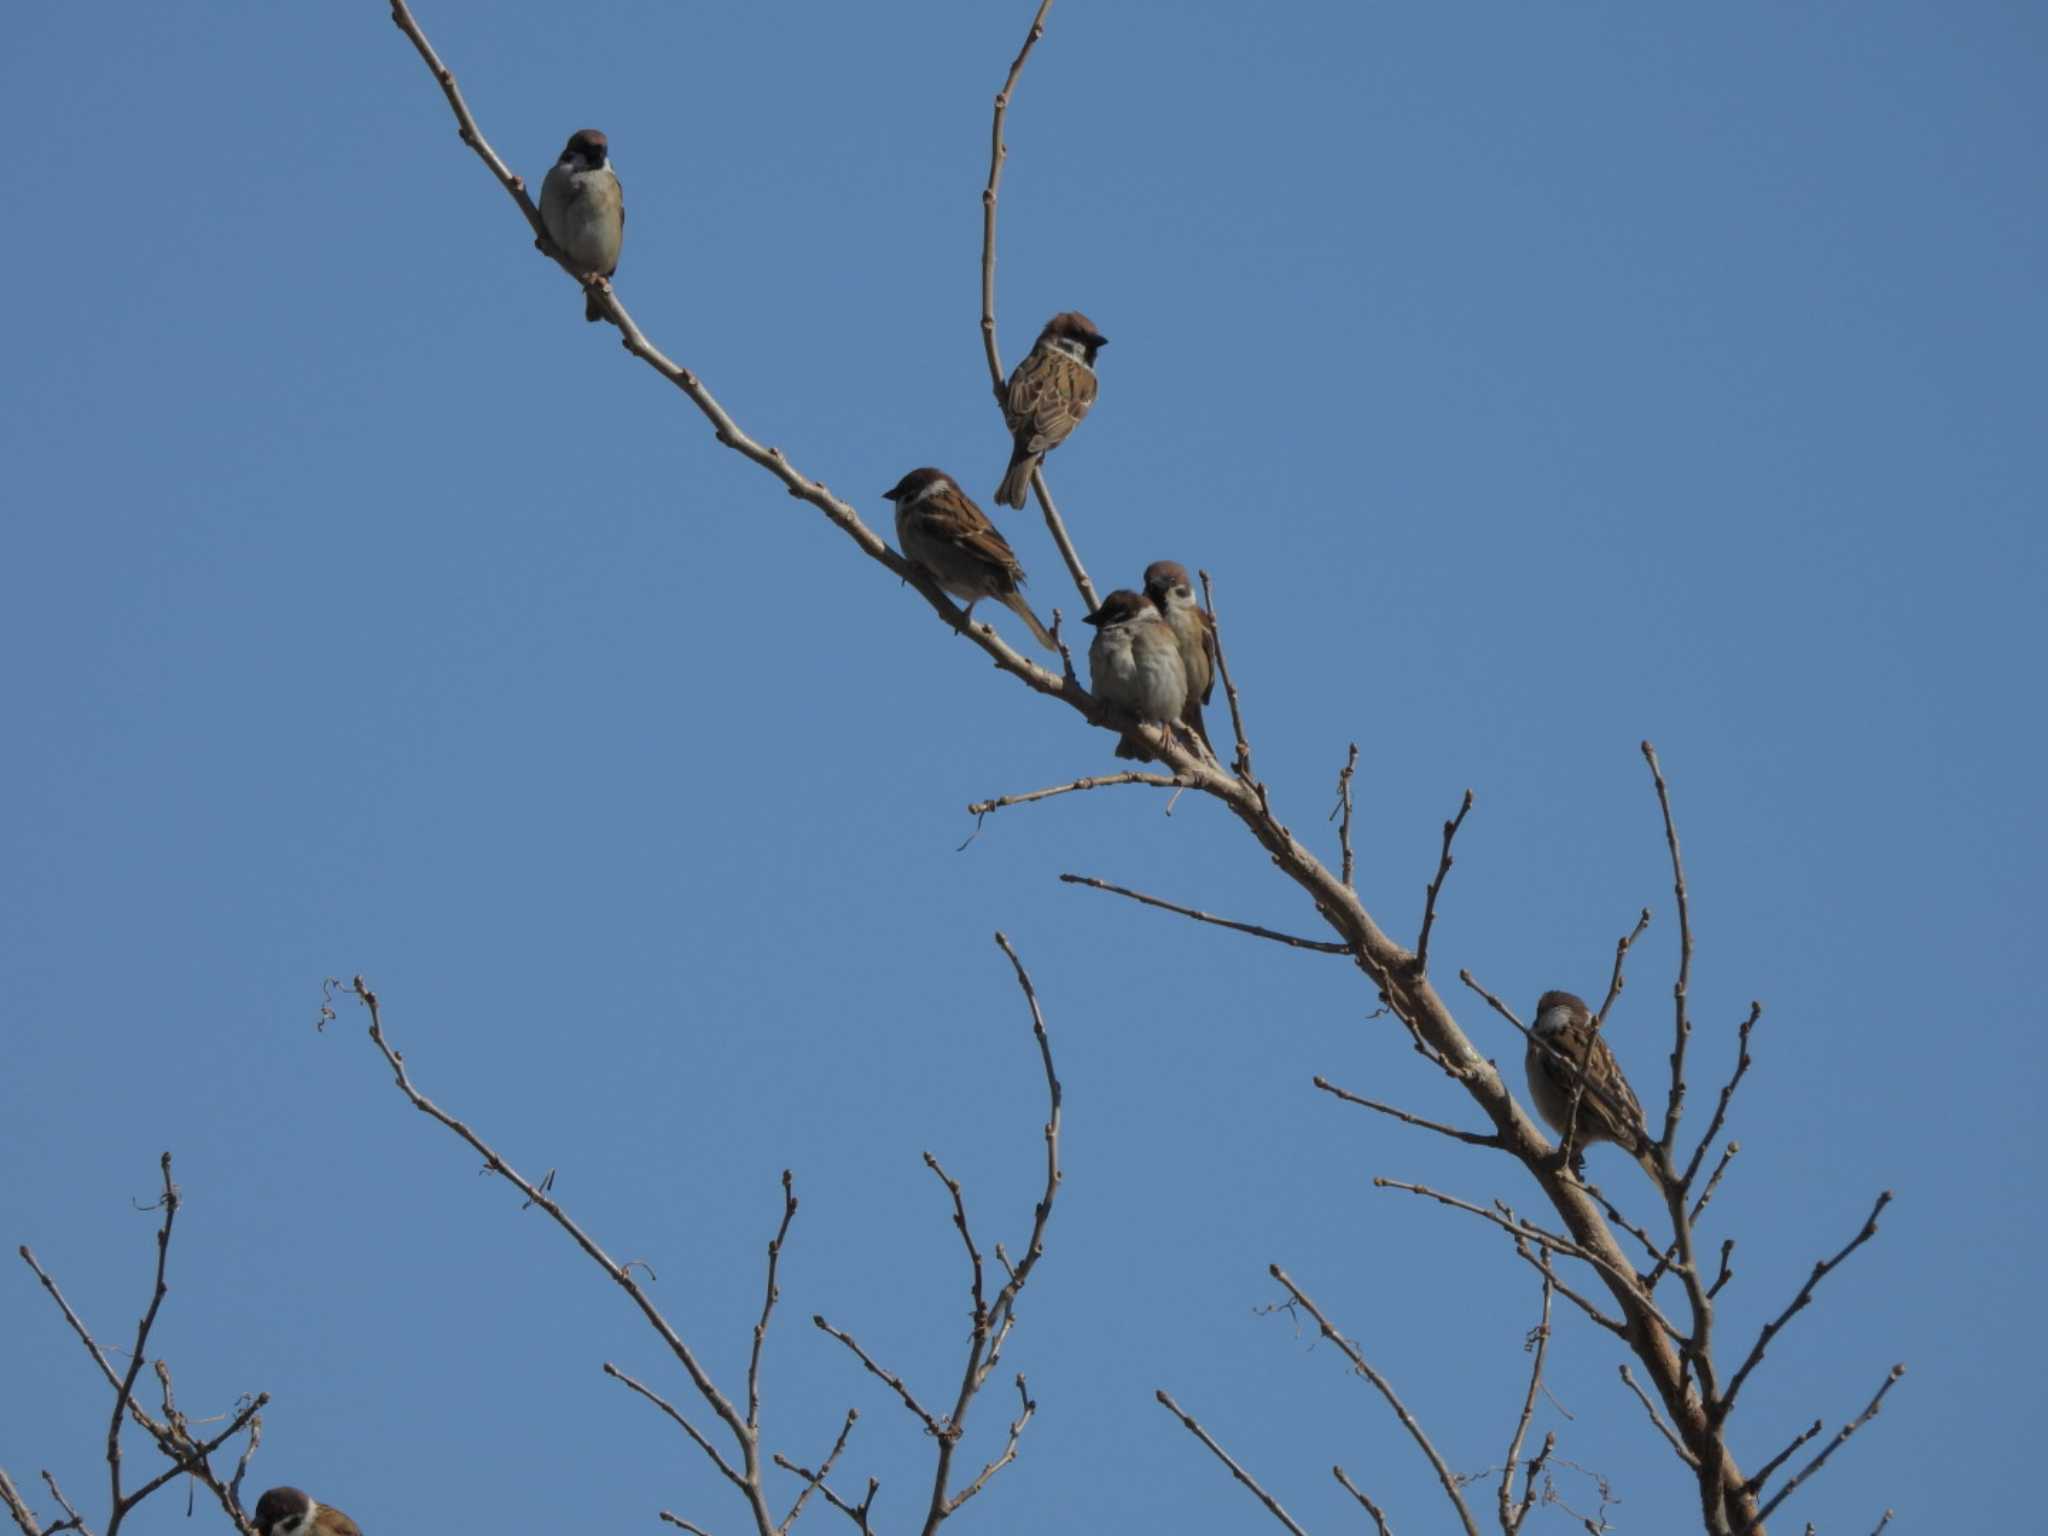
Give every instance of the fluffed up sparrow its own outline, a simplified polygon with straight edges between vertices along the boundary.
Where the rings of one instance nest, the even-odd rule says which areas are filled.
[[[296,1487],[278,1487],[266,1491],[258,1501],[253,1519],[258,1536],[361,1536],[360,1528],[346,1515],[337,1509],[322,1505]]]
[[[993,596],[1017,614],[1047,651],[1058,647],[1018,590],[1025,582],[1024,571],[1007,541],[952,477],[933,467],[914,469],[883,495],[894,503],[898,546],[907,559],[926,570],[946,593],[965,602],[969,618],[977,601]]]
[[[1573,1152],[1573,1169],[1581,1167],[1585,1149],[1596,1142],[1613,1142],[1638,1161],[1654,1180],[1658,1178],[1652,1140],[1646,1127],[1642,1108],[1602,1033],[1594,1029],[1592,1012],[1580,997],[1563,991],[1548,991],[1539,999],[1524,1061],[1531,1098],[1545,1121],[1561,1137],[1567,1132],[1580,1061],[1586,1064],[1586,1087],[1580,1096]]]
[[[1214,756],[1214,750],[1207,736],[1202,707],[1211,697],[1214,684],[1215,631],[1213,617],[1196,603],[1186,568],[1174,561],[1158,561],[1148,566],[1144,574],[1146,596],[1161,613],[1177,642],[1187,681],[1186,703],[1180,718]]]
[[[608,159],[608,140],[603,132],[588,128],[574,133],[544,178],[540,203],[541,220],[551,238],[584,277],[611,277],[616,271],[621,251],[625,216],[621,184]],[[586,321],[595,322],[606,318],[595,294],[586,292]]]
[[[1159,724],[1169,729],[1182,717],[1189,693],[1179,645],[1160,612],[1148,598],[1125,588],[1111,592],[1085,621],[1098,629],[1089,649],[1091,688],[1096,697],[1128,712],[1142,722]],[[1135,733],[1126,731],[1115,751],[1119,758],[1151,761],[1155,754]]]
[[[1086,316],[1075,310],[1056,314],[1042,330],[1030,354],[1019,363],[1009,379],[1004,401],[1005,421],[1013,435],[1013,454],[995,499],[998,504],[1023,509],[1032,475],[1043,456],[1064,441],[1093,406],[1098,388],[1095,364],[1098,350],[1108,343]]]

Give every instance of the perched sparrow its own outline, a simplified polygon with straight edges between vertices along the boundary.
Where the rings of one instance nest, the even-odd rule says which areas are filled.
[[[1215,631],[1213,618],[1196,603],[1185,567],[1174,561],[1156,561],[1145,570],[1145,594],[1164,617],[1178,645],[1187,681],[1187,699],[1181,719],[1214,755],[1204,724],[1202,706],[1210,700],[1214,684]]]
[[[1014,437],[1013,455],[995,499],[998,504],[1023,509],[1032,475],[1042,457],[1066,439],[1094,404],[1099,386],[1094,368],[1098,350],[1108,342],[1078,310],[1056,314],[1042,330],[1031,353],[1016,367],[1008,382],[1004,406],[1006,422]]]
[[[945,592],[965,602],[968,617],[980,599],[992,596],[1013,610],[1048,651],[1058,647],[1018,590],[1025,580],[1021,565],[1000,532],[952,478],[936,468],[924,467],[909,472],[884,496],[896,503],[895,517],[899,548],[906,558],[925,569]]]
[[[612,277],[619,262],[625,217],[621,185],[608,160],[608,142],[604,133],[586,128],[571,136],[555,165],[545,174],[539,208],[548,235],[584,277]],[[595,295],[586,293],[586,320],[593,322],[606,318]]]
[[[1144,596],[1126,589],[1112,592],[1085,621],[1098,629],[1089,651],[1092,689],[1098,698],[1124,709],[1144,722],[1167,725],[1181,718],[1190,692],[1179,645],[1158,609]],[[1135,734],[1126,733],[1116,749],[1117,757],[1149,762],[1154,754]]]
[[[337,1509],[319,1504],[302,1491],[292,1487],[278,1487],[266,1491],[258,1501],[253,1522],[259,1536],[361,1536],[360,1528],[346,1515]]]
[[[1585,1148],[1597,1142],[1614,1142],[1657,1178],[1656,1165],[1641,1106],[1603,1035],[1593,1029],[1593,1015],[1583,1000],[1569,992],[1548,991],[1539,999],[1524,1064],[1532,1099],[1542,1116],[1561,1137],[1566,1133],[1580,1061],[1586,1062],[1586,1086],[1580,1098],[1573,1151],[1574,1168],[1581,1164]]]

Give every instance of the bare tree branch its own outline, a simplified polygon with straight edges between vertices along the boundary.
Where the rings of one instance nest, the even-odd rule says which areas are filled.
[[[1678,1457],[1689,1466],[1698,1467],[1698,1458],[1679,1438],[1675,1432],[1659,1413],[1657,1407],[1635,1380],[1627,1363],[1623,1361],[1618,1368],[1621,1379],[1642,1405],[1652,1424],[1664,1437]]]
[[[1749,1048],[1750,1036],[1763,1011],[1762,1002],[1752,1001],[1748,1015],[1739,1027],[1737,1064],[1729,1080],[1720,1091],[1715,1111],[1689,1162],[1682,1182],[1689,1188],[1698,1171],[1706,1149],[1718,1136],[1734,1093],[1752,1063]]]
[[[1314,1318],[1323,1337],[1333,1343],[1352,1365],[1384,1398],[1431,1465],[1468,1536],[1478,1536],[1478,1528],[1455,1477],[1436,1450],[1426,1433],[1392,1388],[1390,1383],[1369,1364],[1356,1344],[1336,1330],[1314,1301],[1292,1281],[1277,1264],[1269,1266],[1269,1272],[1299,1305]],[[1546,1287],[1546,1320],[1549,1293]]]
[[[1761,1360],[1768,1345],[1793,1316],[1808,1305],[1819,1282],[1851,1254],[1877,1234],[1879,1216],[1894,1196],[1887,1189],[1878,1196],[1866,1221],[1848,1243],[1831,1258],[1817,1262],[1807,1280],[1793,1300],[1779,1316],[1764,1326],[1748,1355],[1733,1377],[1720,1405],[1719,1414],[1723,1419],[1731,1411],[1743,1385]]]
[[[1206,569],[1198,571],[1203,591],[1203,605],[1209,616],[1212,639],[1215,647],[1217,671],[1224,684],[1235,740],[1234,772],[1239,779],[1256,793],[1263,807],[1265,799],[1264,790],[1252,775],[1252,750],[1247,738],[1239,696],[1230,672],[1223,644],[1220,622],[1215,609],[1211,577]]]
[[[769,1244],[763,1310],[754,1330],[747,1379],[748,1406],[747,1424],[750,1429],[759,1430],[759,1376],[762,1350],[773,1309],[778,1298],[777,1271],[782,1246],[798,1206],[790,1170],[784,1169],[781,1181],[785,1199],[783,1215],[776,1235]]]
[[[1436,916],[1437,901],[1454,860],[1452,850],[1454,838],[1474,804],[1473,792],[1468,788],[1464,793],[1461,805],[1454,818],[1444,822],[1440,860],[1434,877],[1426,889],[1425,907],[1415,951],[1413,964],[1418,973],[1426,973],[1430,940]]]
[[[1332,1467],[1333,1476],[1367,1512],[1374,1521],[1378,1536],[1393,1536],[1392,1528],[1386,1520],[1383,1509],[1353,1483],[1340,1464]]]
[[[778,1536],[786,1532],[794,1525],[812,1491],[821,1485],[840,1455],[859,1416],[857,1408],[849,1408],[841,1429],[828,1455],[815,1473],[796,1467],[778,1454],[774,1458],[777,1464],[793,1471],[804,1480],[805,1485],[799,1492],[789,1512],[777,1528]]]
[[[1187,784],[1175,776],[1129,771],[1103,775],[1084,777],[1071,782],[1021,794],[1001,796],[968,804],[967,811],[980,819],[999,809],[1030,803],[1065,794],[1105,787],[1136,784],[1165,788],[1185,788]]]
[[[1318,1074],[1312,1080],[1315,1087],[1343,1101],[1373,1110],[1409,1124],[1434,1131],[1469,1145],[1499,1148],[1502,1144],[1498,1135],[1485,1135],[1469,1132],[1412,1114],[1377,1101],[1360,1097],[1332,1084]]]
[[[1674,988],[1674,1044],[1670,1059],[1671,1084],[1661,1142],[1667,1166],[1686,1095],[1684,1068],[1686,1050],[1691,1031],[1689,1011],[1689,986],[1693,944],[1689,914],[1689,901],[1678,836],[1671,810],[1669,792],[1654,746],[1646,740],[1641,743],[1641,752],[1653,775],[1673,872],[1675,900],[1680,932],[1680,960]]]
[[[1905,1365],[1899,1364],[1893,1367],[1862,1414],[1845,1425],[1817,1455],[1761,1508],[1753,1519],[1738,1530],[1735,1536],[1753,1536],[1762,1529],[1762,1523],[1809,1477],[1819,1470],[1826,1461],[1862,1427],[1878,1415],[1883,1399],[1905,1372]],[[1884,1520],[1891,1518],[1888,1511]]]
[[[1514,1475],[1539,1392],[1551,1333],[1551,1314],[1555,1281],[1553,1275],[1545,1273],[1540,1318],[1530,1337],[1531,1372],[1523,1403],[1507,1449],[1497,1494],[1499,1518],[1504,1536],[1515,1536],[1525,1522],[1535,1499],[1535,1466],[1531,1467],[1519,1505],[1513,1496]]]
[[[1234,1477],[1254,1494],[1266,1508],[1287,1530],[1298,1536],[1308,1536],[1278,1502],[1227,1453],[1192,1416],[1185,1412],[1163,1388],[1155,1392],[1155,1399],[1178,1418],[1186,1428],[1226,1466]]]
[[[260,1437],[260,1412],[271,1400],[266,1392],[247,1399],[221,1432],[203,1443],[192,1436],[186,1417],[177,1409],[168,1365],[160,1359],[154,1364],[163,1395],[164,1413],[160,1420],[141,1405],[133,1389],[148,1355],[148,1341],[168,1291],[167,1270],[169,1248],[181,1195],[173,1180],[171,1153],[160,1155],[161,1195],[146,1208],[164,1213],[155,1236],[156,1254],[152,1291],[137,1326],[135,1343],[127,1370],[117,1377],[100,1345],[26,1244],[17,1249],[115,1393],[103,1449],[108,1468],[109,1496],[106,1536],[116,1536],[129,1515],[150,1496],[180,1476],[190,1476],[212,1493],[238,1533],[252,1531],[238,1501],[240,1478]],[[147,1433],[169,1466],[132,1491],[123,1492],[121,1430],[130,1420]],[[47,1471],[41,1474],[52,1496],[65,1511],[65,1517],[40,1529],[4,1471],[0,1471],[1,1494],[18,1526],[26,1518],[34,1536],[72,1530],[91,1536],[90,1528]],[[237,1434],[250,1436],[231,1485],[222,1483],[209,1458]]]
[[[1357,742],[1349,743],[1346,763],[1338,776],[1338,800],[1328,819],[1337,820],[1341,814],[1339,837],[1341,860],[1340,878],[1345,886],[1354,888],[1354,857],[1352,845],[1352,785],[1359,754]]]
[[[1346,945],[1287,934],[1260,926],[1223,918],[1092,877],[1063,872],[1059,877],[1062,883],[1078,885],[1122,896],[1143,904],[1237,932],[1274,941],[1291,947],[1325,953],[1344,954],[1349,952]]]

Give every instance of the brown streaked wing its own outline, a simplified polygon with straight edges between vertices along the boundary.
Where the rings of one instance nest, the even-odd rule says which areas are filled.
[[[963,495],[946,491],[925,499],[918,509],[924,516],[929,532],[986,562],[1004,569],[1015,579],[1022,579],[1021,565],[1005,538],[977,505]]]
[[[1012,377],[1005,409],[1006,421],[1025,453],[1041,454],[1063,442],[1092,407],[1098,391],[1097,377],[1086,366],[1056,350],[1039,350],[1029,356]]]

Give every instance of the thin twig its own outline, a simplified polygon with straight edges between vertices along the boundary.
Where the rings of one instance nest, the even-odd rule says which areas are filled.
[[[1863,1426],[1879,1414],[1883,1399],[1906,1371],[1903,1363],[1893,1367],[1867,1407],[1857,1418],[1846,1424],[1815,1457],[1779,1490],[1735,1536],[1746,1536],[1760,1529],[1764,1521],[1809,1477],[1819,1470],[1824,1463]]]
[[[813,1490],[821,1485],[844,1448],[851,1430],[859,1417],[858,1408],[849,1408],[838,1435],[828,1455],[815,1474],[795,1468],[806,1484],[799,1492],[788,1514],[776,1529],[779,1536],[793,1526]],[[778,1465],[792,1466],[780,1455],[774,1458]]]
[[[1317,1075],[1312,1080],[1314,1086],[1340,1100],[1385,1114],[1411,1125],[1432,1130],[1468,1145],[1500,1148],[1504,1144],[1498,1135],[1484,1135],[1466,1131],[1410,1113],[1374,1100],[1355,1095]]]
[[[1186,781],[1176,776],[1129,771],[1081,778],[1071,782],[1025,793],[1001,796],[971,803],[966,808],[969,813],[981,818],[999,809],[1038,801],[1065,794],[1105,787],[1134,784],[1166,788],[1186,787]]]
[[[1624,964],[1628,952],[1650,923],[1652,915],[1649,908],[1643,907],[1633,930],[1617,942],[1609,989],[1597,1013],[1594,1026],[1596,1030],[1603,1026],[1614,1003],[1625,987]]]
[[[825,1483],[823,1470],[812,1472],[777,1452],[773,1458],[775,1464],[806,1481],[808,1486],[816,1488],[832,1506],[848,1516],[863,1533],[870,1530],[867,1513],[878,1487],[877,1481],[870,1477],[866,1499],[859,1505],[851,1505]]]
[[[1518,1508],[1513,1495],[1514,1475],[1539,1393],[1551,1330],[1551,1315],[1555,1281],[1552,1274],[1545,1272],[1539,1321],[1532,1333],[1529,1347],[1533,1357],[1525,1398],[1506,1452],[1498,1492],[1498,1511],[1504,1536],[1515,1536],[1525,1522],[1535,1498],[1535,1468],[1533,1464]]]
[[[1143,904],[1237,932],[1270,940],[1295,948],[1334,954],[1347,954],[1351,952],[1347,945],[1287,934],[1260,926],[1223,918],[1092,877],[1063,872],[1059,877],[1062,883],[1078,885],[1122,896]]]
[[[1274,1517],[1295,1536],[1308,1536],[1277,1501],[1234,1459],[1225,1451],[1195,1419],[1184,1411],[1163,1388],[1155,1392],[1156,1400],[1181,1420],[1184,1426],[1226,1466],[1234,1477],[1254,1494]]]
[[[1669,790],[1654,746],[1645,739],[1639,748],[1653,775],[1672,868],[1680,942],[1680,959],[1674,987],[1674,1043],[1670,1058],[1671,1082],[1661,1142],[1667,1168],[1686,1094],[1684,1068],[1686,1051],[1692,1027],[1689,1014],[1689,982],[1693,948],[1688,895],[1679,840],[1670,804]]]
[[[818,1329],[837,1339],[851,1351],[869,1371],[893,1390],[911,1413],[921,1420],[929,1434],[941,1437],[944,1432],[937,1418],[921,1405],[899,1376],[882,1367],[846,1332],[833,1326],[821,1315],[814,1315],[812,1321]]]
[[[1353,810],[1352,785],[1359,754],[1358,744],[1352,741],[1348,748],[1347,760],[1338,777],[1338,799],[1328,819],[1337,820],[1341,816],[1339,835],[1341,862],[1341,880],[1345,886],[1354,888],[1354,856],[1351,836]]]
[[[1220,622],[1217,618],[1210,575],[1206,570],[1200,570],[1199,577],[1203,590],[1203,603],[1211,621],[1211,634],[1215,649],[1217,670],[1224,684],[1235,740],[1234,770],[1238,778],[1258,791],[1263,804],[1264,792],[1252,774],[1252,751],[1247,737],[1238,693],[1230,673],[1222,640]]]
[[[754,1329],[747,1379],[748,1409],[746,1422],[750,1430],[759,1430],[759,1378],[762,1350],[772,1312],[779,1295],[777,1276],[780,1253],[791,1222],[798,1207],[798,1198],[794,1195],[792,1172],[784,1169],[781,1180],[785,1199],[784,1211],[778,1231],[769,1244],[764,1303],[760,1317]]]
[[[1655,1404],[1635,1380],[1627,1363],[1623,1361],[1618,1368],[1621,1379],[1642,1405],[1652,1424],[1666,1440],[1676,1455],[1688,1465],[1696,1469],[1699,1465],[1698,1457],[1682,1442],[1673,1428],[1664,1420]]]
[[[1564,1235],[1533,1225],[1506,1208],[1493,1211],[1427,1186],[1378,1176],[1373,1179],[1374,1186],[1412,1193],[1467,1212],[1502,1228],[1519,1240],[1534,1243],[1589,1264],[1608,1278],[1633,1290],[1638,1289],[1635,1274],[1624,1265],[1618,1265]],[[1625,1336],[1627,1327],[1599,1311],[1559,1282],[1558,1291],[1579,1303],[1598,1324]],[[1646,1298],[1636,1298],[1644,1316],[1675,1342],[1684,1337]]]
[[[369,1015],[368,1035],[393,1072],[397,1088],[417,1110],[444,1126],[483,1158],[485,1170],[509,1181],[530,1204],[543,1210],[564,1233],[625,1292],[685,1371],[700,1396],[726,1426],[742,1449],[747,1475],[741,1478],[693,1428],[692,1437],[743,1490],[759,1531],[773,1529],[759,1477],[758,1438],[734,1405],[718,1388],[686,1342],[647,1295],[628,1267],[612,1259],[549,1193],[523,1176],[464,1122],[446,1112],[412,1085],[403,1057],[385,1038],[377,995],[358,974],[350,987]]]
[[[1377,1536],[1393,1536],[1392,1528],[1387,1521],[1382,1508],[1352,1482],[1340,1464],[1331,1467],[1335,1478],[1367,1512],[1375,1523]]]
[[[1714,1113],[1689,1162],[1681,1184],[1689,1188],[1698,1171],[1706,1149],[1716,1138],[1724,1122],[1732,1097],[1751,1064],[1749,1046],[1751,1034],[1763,1011],[1761,1001],[1752,1001],[1749,1012],[1738,1029],[1738,1056],[1736,1066],[1728,1082],[1721,1088]],[[1717,1169],[1714,1178],[1718,1179],[1721,1170]]]
[[[1020,1373],[1015,1379],[1020,1401],[1020,1415],[1010,1423],[1005,1449],[999,1456],[987,1464],[972,1482],[950,1499],[947,1508],[948,1516],[981,1491],[995,1474],[1015,1460],[1022,1432],[1035,1414],[1036,1403],[1029,1395],[1024,1376]]]
[[[1418,976],[1426,974],[1429,945],[1436,917],[1437,901],[1454,860],[1452,850],[1454,838],[1474,804],[1473,792],[1468,788],[1464,793],[1460,808],[1455,817],[1444,822],[1440,860],[1434,877],[1426,889],[1426,902],[1412,968]]]
[[[1824,1420],[1817,1417],[1806,1429],[1798,1434],[1778,1454],[1774,1456],[1749,1478],[1746,1486],[1752,1494],[1760,1493],[1767,1484],[1771,1476],[1804,1445],[1820,1433],[1824,1426]]]
[[[1459,980],[1486,1001],[1491,1008],[1526,1038],[1532,1033],[1498,997],[1476,981],[1469,970],[1460,969]]]
[[[641,1382],[619,1369],[610,1361],[601,1366],[604,1374],[618,1381],[653,1404],[681,1428],[723,1475],[745,1494],[749,1490],[746,1478],[729,1464],[715,1446],[684,1416],[672,1404]]]
[[[1395,1392],[1388,1381],[1369,1364],[1356,1344],[1338,1331],[1311,1298],[1295,1284],[1282,1268],[1269,1264],[1269,1274],[1286,1289],[1295,1302],[1314,1318],[1323,1337],[1333,1343],[1352,1365],[1384,1398],[1432,1466],[1468,1536],[1479,1536],[1476,1523],[1463,1497],[1458,1480],[1445,1463],[1416,1419]],[[1545,1291],[1546,1321],[1549,1291]]]
[[[1736,1372],[1718,1406],[1718,1418],[1724,1421],[1750,1374],[1760,1362],[1769,1343],[1793,1316],[1808,1305],[1819,1282],[1858,1248],[1878,1233],[1878,1217],[1894,1197],[1888,1189],[1878,1196],[1866,1221],[1848,1243],[1831,1258],[1817,1262],[1798,1294],[1779,1316],[1764,1326],[1743,1364]]]

